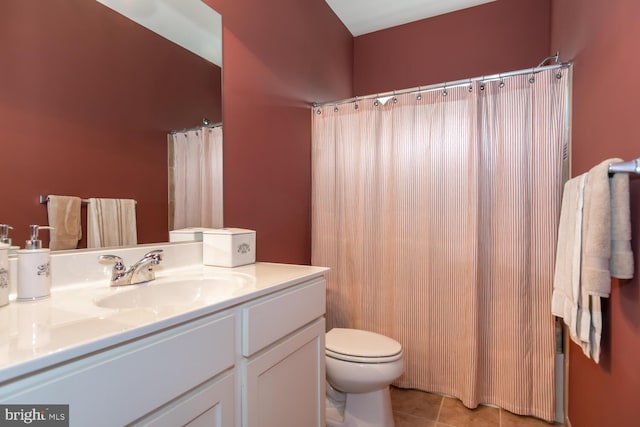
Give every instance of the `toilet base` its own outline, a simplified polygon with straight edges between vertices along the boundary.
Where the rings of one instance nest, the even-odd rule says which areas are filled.
[[[326,421],[327,427],[395,427],[391,404],[389,387],[386,388],[366,393],[350,393],[346,394],[346,400],[343,413],[338,409],[327,404],[327,414]]]

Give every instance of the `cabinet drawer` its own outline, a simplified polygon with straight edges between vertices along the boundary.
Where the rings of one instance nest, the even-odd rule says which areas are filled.
[[[321,278],[291,290],[285,290],[269,298],[243,308],[242,313],[243,326],[242,343],[242,355],[248,357],[308,323],[324,315],[326,308],[326,281]]]
[[[206,318],[160,332],[112,350],[101,352],[25,378],[8,384],[0,388],[0,402],[22,404],[69,404],[70,426],[102,426],[125,425],[233,366],[235,359],[235,316],[229,314],[212,318]]]

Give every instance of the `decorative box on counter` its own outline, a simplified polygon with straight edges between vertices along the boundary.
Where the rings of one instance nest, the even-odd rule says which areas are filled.
[[[225,267],[233,267],[255,263],[255,243],[256,231],[237,228],[224,228],[220,229],[208,229],[203,232],[203,265]]]
[[[210,228],[198,227],[191,227],[189,228],[185,228],[173,230],[169,231],[169,241],[172,242],[195,241],[203,241],[203,231],[214,230]]]

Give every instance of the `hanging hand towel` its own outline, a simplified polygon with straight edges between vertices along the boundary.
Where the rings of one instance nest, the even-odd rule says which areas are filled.
[[[568,327],[571,339],[579,345],[582,344],[578,329],[581,316],[580,297],[581,293],[580,284],[580,275],[581,257],[584,190],[587,174],[583,174],[566,182],[564,187],[559,224],[552,301],[552,313],[557,316],[563,318],[565,323]]]
[[[75,249],[82,236],[81,221],[81,198],[73,196],[64,196],[50,195],[48,198],[47,211],[48,209],[48,223],[53,228],[50,232],[50,240],[49,249],[54,250]]]
[[[90,198],[87,211],[87,248],[137,245],[137,236],[135,207],[136,201],[129,199],[120,199]]]

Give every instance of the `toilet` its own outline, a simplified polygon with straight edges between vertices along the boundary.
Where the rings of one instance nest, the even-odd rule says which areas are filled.
[[[342,328],[335,328],[326,333],[325,344],[327,386],[326,409],[326,427],[394,427],[389,389],[389,385],[403,374],[403,353],[401,344],[391,338],[370,331]]]

